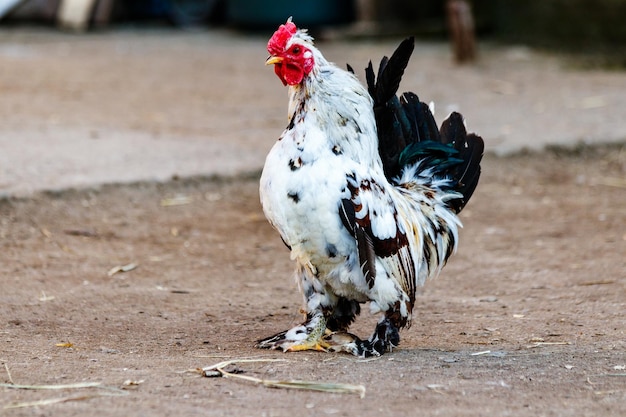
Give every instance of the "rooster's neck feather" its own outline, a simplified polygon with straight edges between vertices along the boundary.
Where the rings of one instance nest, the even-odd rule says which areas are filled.
[[[382,166],[380,160],[377,133],[371,98],[365,88],[354,75],[329,62],[316,50],[312,50],[315,57],[315,66],[299,85],[289,86],[289,104],[288,109],[289,127],[285,133],[298,136],[306,133],[308,129],[322,129],[329,147],[342,152],[348,158],[376,169]]]

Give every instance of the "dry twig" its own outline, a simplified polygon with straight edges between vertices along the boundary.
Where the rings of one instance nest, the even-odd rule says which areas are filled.
[[[100,392],[96,394],[88,394],[76,396],[59,397],[35,401],[10,404],[3,407],[5,409],[31,407],[55,404],[63,402],[83,400],[103,396],[127,395],[127,392],[113,387],[102,386],[101,382],[82,382],[70,384],[33,385],[23,384],[16,384],[13,380],[8,365],[4,363],[5,369],[8,375],[10,383],[1,383],[0,387],[13,389],[36,390],[59,390],[85,388],[96,388],[110,392]]]
[[[286,362],[286,360],[280,359],[234,359],[221,362],[198,370],[204,376],[211,377],[218,376],[237,379],[244,380],[268,387],[275,388],[283,388],[309,390],[325,392],[358,394],[362,399],[365,394],[365,386],[359,385],[336,383],[330,383],[311,381],[291,380],[283,381],[262,379],[230,372],[227,371],[223,368],[239,363],[268,362]]]
[[[14,384],[11,373],[6,363],[7,362],[3,363],[8,376],[9,382],[12,384]]]
[[[525,348],[535,348],[543,346],[556,345],[571,345],[571,342],[543,342],[537,341],[539,342],[533,342],[533,344],[525,346],[527,347]]]
[[[133,263],[128,263],[130,264],[116,266],[110,269],[107,273],[108,276],[111,277],[116,274],[122,272],[129,272],[137,268],[138,266],[137,264]]]

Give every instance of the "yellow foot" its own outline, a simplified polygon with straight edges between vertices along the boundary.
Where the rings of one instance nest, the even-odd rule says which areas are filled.
[[[327,352],[330,346],[322,340],[318,340],[313,342],[304,342],[300,344],[293,345],[287,348],[284,352],[294,352],[308,350],[320,351]]]
[[[313,317],[308,321],[301,325],[280,333],[268,338],[258,341],[256,346],[259,348],[272,349],[280,349],[286,352],[292,352],[308,350],[323,351],[328,351],[330,345],[323,339],[327,331],[326,326],[326,321],[321,314]]]

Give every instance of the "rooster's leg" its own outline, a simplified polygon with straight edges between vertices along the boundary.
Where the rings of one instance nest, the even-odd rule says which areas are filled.
[[[321,312],[309,317],[307,314],[307,321],[300,325],[286,331],[281,332],[275,335],[258,341],[255,347],[267,349],[281,349],[286,352],[309,350],[326,351],[329,346],[323,339],[326,329],[326,320]]]
[[[328,309],[329,313],[327,315],[327,329],[332,332],[346,332],[351,324],[355,321],[356,316],[360,314],[360,304],[358,301],[352,300],[342,297],[337,297],[332,303],[332,310]]]
[[[400,338],[399,335],[399,330],[407,325],[409,312],[412,311],[413,302],[406,298],[405,300],[397,302],[386,311],[385,315],[378,323],[374,332],[367,341],[363,342],[364,356],[379,356],[399,345]]]
[[[400,338],[399,335],[399,328],[387,314],[378,323],[374,332],[367,341],[364,342],[363,347],[365,356],[379,356],[399,345]]]
[[[327,349],[331,351],[340,351],[347,352],[360,357],[380,356],[398,345],[400,340],[399,333],[399,329],[407,325],[408,318],[400,312],[403,311],[411,311],[410,305],[407,305],[408,310],[400,310],[398,301],[392,308],[390,308],[378,323],[374,332],[370,338],[366,340],[362,340],[355,335],[342,331],[331,333],[327,333],[324,338],[327,344]]]
[[[258,341],[255,347],[267,349],[280,349],[286,352],[291,351],[311,350],[328,351],[329,345],[323,338],[327,332],[327,315],[331,316],[330,321],[331,326],[335,326],[339,321],[328,312],[332,312],[339,298],[333,294],[315,277],[310,268],[301,266],[298,271],[297,276],[306,304],[306,321],[300,325],[267,338]]]
[[[337,352],[346,352],[361,357],[380,356],[398,345],[400,341],[398,327],[386,316],[379,321],[373,334],[369,339],[363,340],[356,336],[350,333],[341,331],[337,332],[327,332],[324,338],[327,350]]]

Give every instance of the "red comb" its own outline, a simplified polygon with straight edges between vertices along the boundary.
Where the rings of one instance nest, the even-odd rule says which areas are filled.
[[[267,49],[271,55],[275,55],[280,53],[284,51],[286,45],[290,38],[296,33],[297,29],[296,25],[290,21],[285,22],[287,23],[281,25],[274,33],[268,42]]]

